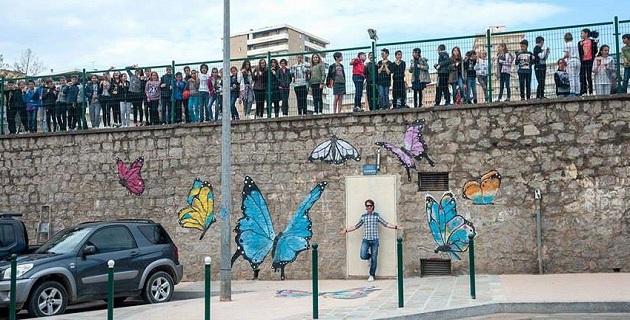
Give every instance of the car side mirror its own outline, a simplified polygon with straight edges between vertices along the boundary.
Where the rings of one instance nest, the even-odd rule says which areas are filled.
[[[90,255],[92,255],[96,253],[96,247],[93,245],[86,245],[83,250],[83,255],[84,257]]]

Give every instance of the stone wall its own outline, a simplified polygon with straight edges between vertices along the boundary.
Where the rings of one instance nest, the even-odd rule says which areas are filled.
[[[481,105],[472,107],[428,108],[397,111],[239,122],[232,126],[233,189],[232,228],[240,215],[241,192],[245,175],[252,176],[267,199],[276,229],[283,228],[305,194],[319,181],[326,180],[330,185],[311,212],[315,242],[320,244],[320,278],[345,278],[345,238],[337,233],[345,224],[345,175],[360,175],[362,164],[375,161],[376,141],[400,141],[406,123],[422,117],[426,120],[425,136],[435,168],[420,162],[419,171],[449,172],[449,187],[459,196],[464,183],[492,169],[498,170],[504,178],[494,205],[477,207],[458,197],[458,212],[473,221],[477,229],[476,252],[477,271],[481,273],[536,273],[537,261],[534,189],[542,191],[543,256],[546,272],[608,272],[615,268],[630,271],[630,205],[630,112],[628,95],[602,98],[573,99]],[[183,206],[193,178],[208,180],[213,184],[217,203],[220,198],[221,127],[213,124],[192,124],[175,127],[171,126],[7,137],[1,137],[0,182],[0,211],[22,212],[33,239],[41,205],[52,205],[53,227],[57,230],[80,222],[121,218],[148,218],[162,223],[178,245],[187,280],[199,280],[203,275],[202,258],[209,254],[218,263],[220,255],[220,219],[200,242],[198,231],[178,227],[176,213]],[[424,212],[424,192],[418,192],[417,175],[408,183],[405,172],[394,157],[384,152],[380,172],[399,176],[398,222],[404,226],[405,275],[419,275],[419,259],[437,257]],[[317,144],[333,134],[349,140],[361,151],[363,161],[337,166],[306,162],[307,154]],[[115,158],[119,157],[128,162],[140,156],[145,158],[143,173],[147,188],[143,196],[131,196],[117,181]],[[305,251],[285,269],[288,279],[310,278],[310,251]],[[233,279],[251,277],[251,268],[240,258],[233,268]],[[261,268],[261,279],[280,278],[271,271],[269,256]],[[467,261],[454,262],[455,272],[466,273]],[[219,268],[214,267],[212,276],[217,277]]]

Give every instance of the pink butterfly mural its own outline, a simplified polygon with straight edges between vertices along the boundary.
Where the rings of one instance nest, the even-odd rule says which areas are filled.
[[[118,170],[119,183],[126,188],[132,194],[136,195],[140,195],[144,192],[145,188],[144,182],[141,176],[141,170],[143,166],[144,162],[144,157],[140,157],[133,161],[128,168],[121,159],[117,158],[116,162]]]

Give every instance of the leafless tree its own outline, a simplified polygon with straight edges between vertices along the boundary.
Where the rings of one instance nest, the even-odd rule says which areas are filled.
[[[14,62],[14,67],[15,71],[21,72],[26,76],[32,75],[36,75],[43,71],[46,67],[42,61],[34,54],[30,48],[28,48],[24,51],[23,51],[19,62]]]
[[[2,54],[0,54],[0,69],[6,69],[10,67],[9,64],[4,62],[4,58]]]

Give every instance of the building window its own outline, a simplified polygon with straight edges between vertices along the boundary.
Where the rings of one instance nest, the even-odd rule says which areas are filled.
[[[449,191],[449,172],[418,172],[418,191]]]

